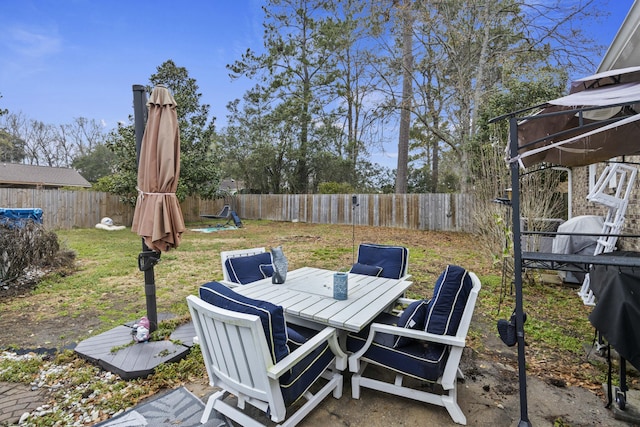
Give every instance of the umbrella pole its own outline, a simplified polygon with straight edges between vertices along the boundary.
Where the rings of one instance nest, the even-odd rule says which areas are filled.
[[[144,272],[146,304],[147,310],[147,316],[150,325],[149,329],[150,333],[154,332],[157,328],[158,322],[157,317],[156,292],[154,266],[159,262],[161,253],[150,250],[144,242],[142,238],[142,251],[139,255],[138,259],[139,269]]]
[[[523,297],[522,274],[521,233],[520,208],[520,193],[519,170],[519,162],[513,160],[510,164],[511,173],[512,195],[512,227],[514,251],[514,282],[516,293],[516,328],[518,355],[519,389],[520,393],[520,416],[519,427],[531,427],[532,425],[528,417],[526,376],[525,343],[523,321]],[[517,118],[513,116],[509,119],[510,133],[510,151],[511,159],[516,159],[518,154],[518,139]]]
[[[158,324],[157,317],[156,292],[154,266],[160,259],[160,252],[151,251],[142,238],[142,251],[139,255],[138,260],[139,269],[144,272],[145,290],[147,316],[150,324],[149,333],[155,332]],[[136,144],[136,152],[137,164],[139,167],[139,161],[146,120],[147,116],[146,111],[146,98],[145,87],[142,85],[133,85],[134,107],[134,124]]]

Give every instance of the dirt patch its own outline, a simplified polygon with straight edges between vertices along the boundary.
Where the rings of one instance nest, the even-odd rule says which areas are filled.
[[[29,272],[15,281],[0,284],[0,302],[7,304],[18,301],[24,309],[11,315],[0,315],[0,350],[7,349],[23,352],[34,350],[38,352],[54,352],[61,349],[75,347],[78,341],[91,333],[93,328],[98,328],[101,323],[97,313],[92,310],[85,310],[66,315],[60,314],[56,316],[45,315],[43,320],[42,307],[31,302],[39,297],[34,293],[40,280],[45,276],[54,272],[54,269]],[[65,267],[63,272],[69,275],[69,269]],[[42,299],[50,296],[41,295]]]
[[[39,321],[33,313],[26,312],[10,319],[5,316],[0,317],[0,329],[3,331],[0,335],[1,348],[23,352],[33,350],[40,352],[54,352],[59,349],[74,348],[77,343],[91,333],[93,328],[99,328],[100,321],[95,313],[80,312],[77,316],[63,316],[49,319],[44,322]]]

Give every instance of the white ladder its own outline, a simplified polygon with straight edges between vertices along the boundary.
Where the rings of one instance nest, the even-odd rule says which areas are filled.
[[[629,165],[615,163],[607,165],[591,192],[587,196],[588,200],[608,207],[601,234],[598,238],[594,255],[611,252],[615,250],[618,237],[622,230],[630,195],[634,185],[637,173],[637,168]],[[590,280],[588,272],[578,293],[585,305],[595,306],[595,297],[590,287]]]

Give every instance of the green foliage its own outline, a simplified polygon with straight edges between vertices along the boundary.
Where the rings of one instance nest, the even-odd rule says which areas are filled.
[[[480,241],[499,261],[512,257],[511,241],[507,239],[511,232],[509,224],[511,211],[504,206],[491,202],[497,197],[504,197],[506,189],[511,187],[510,172],[504,158],[504,144],[508,139],[508,120],[503,120],[489,125],[491,119],[556,97],[563,93],[567,80],[567,74],[565,70],[553,67],[541,67],[534,72],[510,71],[505,63],[502,85],[487,96],[479,111],[480,124],[475,138],[468,148],[470,170],[474,178],[473,183],[476,196],[475,222]],[[562,210],[561,201],[556,192],[562,173],[548,169],[526,174],[521,178],[521,215],[526,218],[554,218],[559,216]],[[508,254],[504,253],[506,240],[508,241]],[[512,271],[512,262],[508,262],[507,270]]]
[[[427,165],[424,165],[420,168],[409,167],[408,186],[408,193],[452,193],[460,191],[460,177],[455,173],[448,169],[437,181],[432,172]]]
[[[215,133],[213,120],[208,121],[209,105],[200,105],[200,96],[195,79],[189,77],[187,68],[177,66],[171,59],[157,68],[157,72],[150,77],[152,85],[147,88],[150,93],[154,85],[163,84],[171,90],[178,106],[177,110],[180,135],[181,154],[180,175],[176,194],[180,201],[190,195],[197,195],[206,199],[214,198],[217,194],[220,174],[212,153],[212,147]],[[120,126],[108,136],[106,144],[116,157],[115,173],[98,180],[96,189],[120,195],[123,201],[134,204],[137,196],[137,162],[134,124],[130,116],[130,124]]]
[[[545,66],[530,72],[510,71],[505,67],[504,77],[500,86],[489,94],[478,110],[480,120],[477,134],[475,138],[476,144],[473,148],[478,149],[478,144],[489,144],[498,141],[504,142],[508,140],[508,120],[503,120],[493,124],[488,124],[491,119],[516,111],[543,103],[550,99],[553,99],[562,95],[567,84],[568,77],[566,69],[557,67]]]
[[[109,133],[106,140],[106,145],[115,155],[116,159],[114,168],[115,172],[109,176],[98,179],[96,189],[119,195],[123,202],[135,205],[137,194],[137,162],[135,136],[135,130],[132,122],[133,118],[130,116],[130,124],[126,125],[119,123],[117,128]]]
[[[179,317],[165,320],[160,322],[157,328],[151,335],[151,340],[155,341],[164,340],[168,340],[170,336],[176,329],[176,328],[189,322],[191,319],[189,315]]]
[[[21,162],[25,157],[25,142],[21,139],[3,129],[0,129],[0,161],[7,162]],[[0,116],[2,115],[2,111],[0,111]]]
[[[4,358],[0,360],[0,381],[28,383],[32,382],[42,367],[42,358],[39,356],[32,356],[34,357],[23,358],[16,360],[9,358]]]
[[[186,357],[178,362],[159,365],[154,373],[147,378],[124,381],[115,375],[105,375],[101,368],[81,359],[70,350],[56,356],[54,361],[45,361],[39,356],[28,357],[17,360],[3,359],[0,363],[0,381],[29,383],[35,380],[42,381],[49,386],[53,385],[50,397],[55,403],[50,410],[36,416],[30,415],[21,426],[42,426],[73,425],[82,414],[81,408],[89,406],[104,419],[110,417],[125,408],[134,406],[143,399],[163,389],[171,389],[190,381],[202,380],[207,375],[199,346],[194,346]],[[55,363],[60,369],[51,369]],[[80,409],[77,402],[84,402]]]
[[[115,188],[116,183],[115,182],[115,175],[108,175],[100,178],[94,183],[92,185],[92,190],[95,191],[106,192],[110,192],[116,194],[120,194]],[[135,197],[133,200],[125,202],[131,204],[135,204]]]
[[[248,147],[250,151],[258,150],[269,157],[256,158],[244,157],[239,163],[249,160],[254,171],[258,169],[263,180],[270,180],[269,191],[278,192],[306,193],[315,191],[319,182],[326,180],[321,177],[322,171],[329,166],[323,153],[334,150],[336,135],[331,109],[326,108],[327,94],[336,91],[336,80],[339,74],[334,53],[347,29],[329,16],[333,13],[332,3],[318,1],[300,2],[289,0],[270,0],[265,8],[264,37],[265,53],[259,55],[249,49],[241,59],[228,66],[233,77],[245,76],[259,79],[261,85],[251,90],[244,98],[247,104],[243,110],[232,104],[232,114],[229,128],[231,139],[225,141],[227,154],[234,148],[229,142]],[[252,175],[243,177],[254,186],[261,180]],[[244,125],[250,128],[249,134],[243,134]],[[238,169],[250,170],[238,164]],[[267,109],[256,108],[263,104]],[[249,135],[258,136],[253,140]]]
[[[187,357],[176,363],[164,364],[158,366],[152,378],[155,384],[160,387],[174,387],[178,384],[196,379],[206,378],[207,374],[203,360],[201,350],[199,345],[194,345]]]
[[[265,9],[263,54],[248,49],[239,60],[227,66],[233,78],[247,77],[259,83],[242,98],[229,104],[229,126],[217,141],[217,147],[224,160],[226,175],[245,181],[254,193],[315,192],[321,182],[347,182],[360,191],[393,192],[387,172],[374,180],[386,182],[371,186],[371,173],[362,173],[367,148],[390,139],[375,129],[386,129],[397,123],[403,97],[404,52],[410,51],[413,57],[411,75],[413,98],[411,103],[410,163],[409,192],[436,192],[470,191],[478,180],[484,179],[475,144],[504,144],[505,135],[486,134],[487,112],[514,111],[524,102],[527,106],[539,99],[544,99],[566,80],[566,70],[585,58],[585,34],[566,23],[598,14],[583,6],[571,6],[561,12],[553,11],[547,6],[536,8],[514,0],[425,2],[396,2],[385,4],[350,1],[336,3],[319,1],[270,0]],[[402,39],[404,18],[408,12],[413,24],[411,40]],[[554,26],[545,14],[552,13],[573,17]],[[553,49],[540,39],[576,49]],[[412,49],[403,49],[409,41]]]
[[[103,144],[99,144],[86,154],[76,157],[72,162],[71,166],[75,169],[86,179],[91,183],[95,183],[101,178],[110,175],[113,171],[116,159],[116,154]]]
[[[219,170],[212,152],[212,147],[215,137],[214,119],[209,121],[209,105],[200,103],[201,94],[195,79],[190,77],[186,68],[177,66],[172,60],[167,60],[157,68],[157,72],[150,77],[150,82],[154,85],[163,84],[171,90],[178,106],[178,117],[180,132],[181,160],[181,172],[177,194],[180,200],[189,195],[198,195],[205,199],[210,199],[216,197],[220,178]]]
[[[324,182],[319,185],[318,190],[319,194],[347,194],[352,193],[355,191],[351,184],[343,182],[344,183],[332,182]]]
[[[571,424],[566,422],[564,419],[565,418],[561,416],[556,418],[553,421],[553,427],[571,427]]]

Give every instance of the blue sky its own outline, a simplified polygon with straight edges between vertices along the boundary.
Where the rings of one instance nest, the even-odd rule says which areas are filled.
[[[230,82],[225,65],[234,61],[249,47],[260,47],[262,34],[260,0],[167,1],[163,0],[108,1],[90,0],[0,0],[0,96],[0,107],[14,112],[21,111],[30,118],[53,124],[69,123],[78,116],[102,120],[111,127],[132,113],[132,84],[146,84],[158,66],[169,59],[188,70],[191,77],[195,78],[203,95],[202,101],[211,105],[212,112],[219,120],[224,119],[227,103],[243,94],[250,84],[244,81]]]
[[[191,77],[195,78],[202,94],[202,102],[210,105],[218,127],[226,122],[226,103],[240,97],[252,84],[244,79],[230,81],[225,65],[234,62],[249,47],[259,49],[262,45],[262,0],[198,0],[182,1],[154,0],[0,0],[0,108],[6,108],[15,113],[21,112],[28,118],[55,125],[70,123],[78,116],[102,121],[109,129],[132,114],[132,84],[147,84],[149,78],[164,61],[171,59],[179,66],[187,68]],[[597,0],[603,9],[610,9],[610,15],[600,25],[594,26],[592,37],[605,46],[610,44],[634,0]],[[393,147],[385,154],[377,153],[387,159],[371,157],[375,161],[392,166]],[[585,70],[585,76],[596,70]]]

